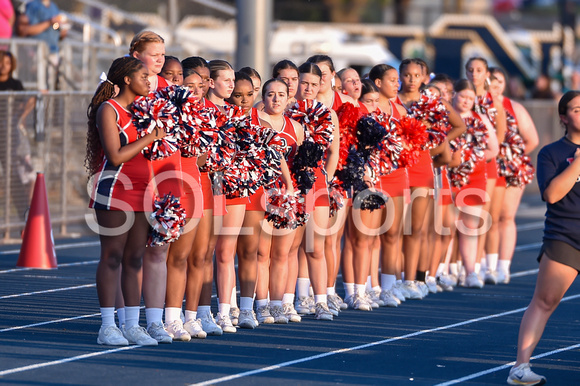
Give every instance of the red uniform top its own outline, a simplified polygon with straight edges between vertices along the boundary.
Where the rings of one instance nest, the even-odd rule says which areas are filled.
[[[400,167],[391,173],[387,175],[381,176],[379,181],[380,185],[380,188],[390,196],[393,197],[399,197],[404,196],[405,190],[409,188],[407,172],[406,168]],[[391,115],[390,119],[401,119],[401,115],[393,102],[389,101],[391,108]]]
[[[181,197],[183,194],[183,186],[181,182],[181,155],[180,151],[177,151],[170,156],[160,160],[151,161],[154,176],[157,187],[157,190],[160,197],[170,193],[176,197]],[[157,90],[159,90],[169,86],[167,80],[157,74],[158,85],[157,86]],[[149,95],[152,96],[153,92]]]
[[[99,169],[95,176],[89,207],[104,210],[117,210],[139,212],[152,210],[153,195],[152,197],[153,184],[148,187],[151,177],[151,164],[140,151],[136,156],[121,165],[112,166],[104,155]],[[121,146],[134,142],[138,139],[138,132],[132,121],[132,114],[114,100],[111,99],[105,102],[114,109],[117,117],[117,125]],[[145,192],[149,189],[149,198],[145,197]]]
[[[334,91],[333,103],[331,108],[336,112],[343,104],[343,102],[341,98],[339,93],[336,91]]]

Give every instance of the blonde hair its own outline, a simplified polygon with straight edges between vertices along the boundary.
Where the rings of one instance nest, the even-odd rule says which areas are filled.
[[[139,52],[139,53],[144,51],[147,44],[152,43],[164,43],[164,39],[159,35],[151,31],[143,31],[135,35],[130,44],[129,55],[133,55],[134,52]]]

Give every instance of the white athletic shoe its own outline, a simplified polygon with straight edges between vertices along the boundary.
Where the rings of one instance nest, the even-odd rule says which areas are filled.
[[[130,344],[133,344],[149,346],[158,346],[158,341],[150,336],[144,328],[138,325],[135,325],[128,329],[125,329],[123,333],[124,336]]]
[[[336,311],[336,316],[342,309],[342,301],[338,295],[328,295],[327,298],[327,302],[328,306],[331,311]]]
[[[222,331],[225,333],[234,333],[238,330],[233,325],[231,322],[229,315],[222,315],[218,312],[216,316],[217,318],[217,325],[221,327]]]
[[[479,288],[479,289],[483,288],[483,283],[479,278],[477,274],[478,273],[473,272],[466,276],[465,280],[465,284],[464,286],[468,288]]]
[[[299,315],[298,314],[294,308],[294,305],[291,303],[284,303],[282,306],[286,317],[287,317],[289,321],[294,323],[301,322],[301,316]]]
[[[403,284],[402,289],[406,290],[409,295],[409,299],[415,300],[419,300],[423,298],[423,294],[422,292],[414,281],[407,280],[403,282]]]
[[[435,277],[430,276],[426,278],[425,284],[427,288],[430,293],[435,293],[439,292],[437,288],[437,283]]]
[[[279,324],[288,324],[289,320],[286,316],[282,307],[280,306],[272,306],[274,307],[270,307],[270,313],[271,315],[274,319],[274,323]]]
[[[238,325],[240,328],[249,329],[255,329],[257,326],[256,322],[254,318],[254,315],[252,310],[241,310],[239,314]]]
[[[484,276],[484,280],[485,284],[487,284],[496,285],[498,282],[498,275],[496,271],[492,271],[488,270],[485,274]]]
[[[295,310],[296,310],[298,314],[311,314],[315,313],[312,310],[310,299],[307,297],[299,297],[295,302]]]
[[[192,338],[205,339],[208,335],[206,331],[204,331],[202,324],[201,319],[195,319],[187,322],[183,325],[184,328],[189,334]]]
[[[170,337],[175,341],[190,341],[191,337],[190,333],[185,329],[181,319],[179,319],[165,325],[166,330]]]
[[[203,329],[208,335],[216,336],[220,336],[223,334],[223,330],[221,328],[216,322],[212,314],[210,313],[201,313],[203,314],[197,313]]]
[[[332,321],[333,319],[333,315],[328,308],[327,304],[322,302],[320,302],[315,304],[315,318],[318,320],[323,320]]]
[[[450,275],[449,275],[444,274],[437,277],[437,282],[440,287],[445,291],[453,291],[454,286],[454,282]]]
[[[396,307],[400,304],[400,300],[394,296],[394,294],[389,290],[383,290],[380,295],[380,297],[386,307]]]
[[[232,323],[233,326],[237,326],[239,322],[240,313],[240,309],[237,307],[234,307],[230,308],[230,319]]]
[[[105,328],[101,327],[99,331],[97,339],[97,343],[101,345],[118,346],[125,346],[130,345],[128,341],[123,335],[122,331],[115,325],[112,325]]]
[[[352,301],[353,309],[357,310],[366,311],[371,311],[373,307],[372,306],[368,301],[367,297],[366,296],[362,296],[357,293],[355,293],[352,298]]]
[[[546,383],[546,378],[533,372],[530,367],[530,363],[523,363],[517,366],[512,367],[510,371],[507,379],[507,383],[511,385],[542,385]]]
[[[402,293],[402,288],[401,288],[403,284],[402,282],[398,282],[392,287],[391,292],[400,300],[398,301],[405,302],[406,300],[406,298],[403,292]]]
[[[421,281],[414,281],[421,292],[423,298],[427,296],[428,295],[430,291],[425,282]]]
[[[498,270],[497,273],[497,282],[503,284],[509,284],[510,280],[510,273],[508,272],[504,272],[500,270]]]
[[[260,324],[272,324],[274,323],[274,319],[271,314],[270,311],[269,305],[265,305],[257,308],[257,313],[256,311],[257,318]]]
[[[382,301],[380,297],[380,293],[378,293],[371,289],[371,290],[366,292],[367,297],[370,301],[371,306],[374,308],[385,306],[384,302]]]
[[[164,328],[164,327],[162,323],[156,323],[154,322],[147,328],[147,332],[151,338],[155,339],[158,343],[172,343],[172,338],[167,332]]]

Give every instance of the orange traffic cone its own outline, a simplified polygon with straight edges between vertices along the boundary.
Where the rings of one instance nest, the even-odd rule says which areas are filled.
[[[51,226],[46,187],[43,173],[37,173],[37,177],[34,188],[33,196],[23,236],[23,240],[18,260],[16,266],[21,267],[44,269],[57,269],[57,263]]]

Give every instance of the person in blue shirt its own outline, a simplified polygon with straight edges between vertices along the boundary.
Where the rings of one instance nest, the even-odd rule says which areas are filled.
[[[557,107],[561,122],[566,130],[565,137],[542,148],[538,156],[537,169],[537,178],[542,198],[547,204],[543,243],[539,256],[540,264],[534,295],[522,319],[518,339],[517,359],[509,374],[507,382],[513,385],[540,385],[546,383],[546,378],[534,373],[530,368],[529,362],[532,354],[541,337],[548,320],[566,292],[580,272],[580,91],[568,91],[561,98]]]
[[[55,89],[59,62],[59,41],[66,36],[66,29],[61,28],[64,18],[56,4],[49,0],[32,0],[25,4],[25,9],[23,13],[19,18],[19,24],[18,29],[19,35],[34,38],[45,42],[48,48],[48,55],[47,62],[48,68],[47,87],[41,84],[41,88]]]

